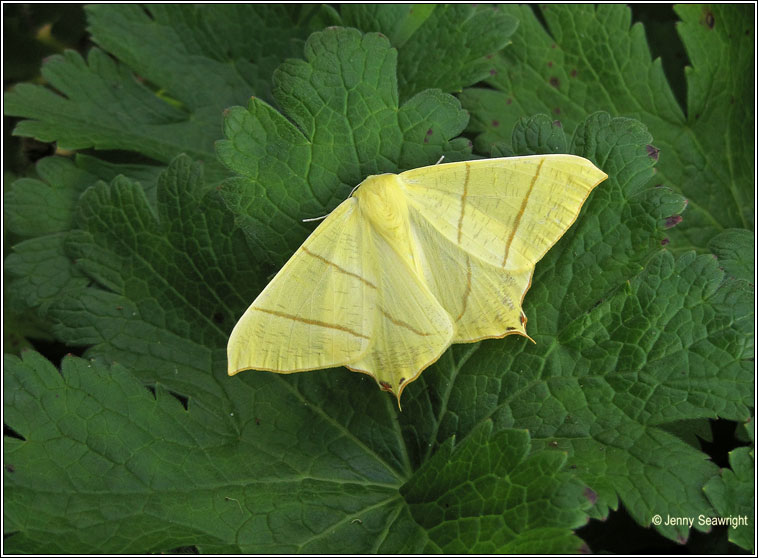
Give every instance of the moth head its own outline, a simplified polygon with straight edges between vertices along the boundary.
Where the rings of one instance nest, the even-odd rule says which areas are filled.
[[[360,209],[366,218],[370,220],[371,224],[386,237],[392,238],[405,234],[408,221],[406,200],[401,190],[398,176],[394,174],[371,175],[361,183],[353,196],[358,200]]]

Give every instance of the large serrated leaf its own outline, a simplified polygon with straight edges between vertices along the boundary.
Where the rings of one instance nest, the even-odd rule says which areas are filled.
[[[705,250],[709,239],[728,227],[754,228],[753,105],[738,102],[755,96],[752,76],[754,24],[747,5],[682,5],[675,7],[682,20],[677,27],[693,65],[687,68],[688,107],[679,107],[667,80],[660,59],[652,60],[641,23],[632,24],[630,8],[619,5],[579,6],[546,5],[539,8],[546,28],[529,6],[508,5],[502,9],[521,21],[510,46],[493,59],[494,75],[487,81],[493,89],[473,88],[463,91],[461,101],[472,116],[469,130],[477,134],[476,146],[483,150],[508,137],[512,125],[524,114],[547,112],[571,129],[589,113],[604,109],[612,115],[634,117],[646,124],[656,141],[650,153],[660,160],[656,181],[687,196],[690,206],[680,227],[672,232],[672,248],[679,252],[688,249]]]
[[[356,30],[334,28],[311,36],[305,46],[305,60],[292,60],[281,66],[274,74],[274,95],[284,114],[256,97],[247,108],[237,107],[228,110],[225,122],[226,139],[217,143],[220,160],[241,176],[225,182],[222,194],[257,247],[280,266],[312,229],[303,224],[302,219],[322,216],[335,207],[365,176],[431,164],[443,154],[454,160],[465,155],[469,143],[461,138],[451,140],[465,127],[467,116],[455,98],[435,90],[425,90],[399,106],[396,79],[396,52],[385,38],[375,33],[362,35]]]

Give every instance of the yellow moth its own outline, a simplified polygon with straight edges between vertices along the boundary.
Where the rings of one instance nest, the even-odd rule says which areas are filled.
[[[341,366],[373,376],[383,390],[392,392],[399,400],[404,388],[440,357],[452,343],[467,343],[514,334],[526,335],[522,303],[536,264],[574,222],[588,194],[608,176],[586,159],[571,155],[540,155],[438,164],[395,174],[370,175],[315,230],[255,300],[235,326],[228,343],[228,375],[248,369],[290,373]]]

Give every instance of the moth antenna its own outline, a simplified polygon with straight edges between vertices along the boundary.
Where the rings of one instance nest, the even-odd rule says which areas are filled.
[[[439,159],[435,164],[436,165],[440,164],[444,159],[445,157],[445,155],[442,155]]]
[[[302,222],[310,222],[322,220],[329,216],[327,215],[329,214],[318,217],[302,219]]]
[[[302,222],[310,222],[322,220],[328,217],[328,213],[327,215],[312,218],[302,219]],[[360,185],[361,184],[358,184],[352,189],[350,193],[347,197],[350,198]]]

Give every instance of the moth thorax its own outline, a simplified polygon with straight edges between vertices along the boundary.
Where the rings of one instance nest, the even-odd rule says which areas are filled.
[[[380,175],[370,176],[361,183],[354,195],[358,200],[360,209],[363,214],[382,235],[391,240],[407,237],[408,211],[404,195],[400,189],[398,177],[394,174],[384,174]]]

